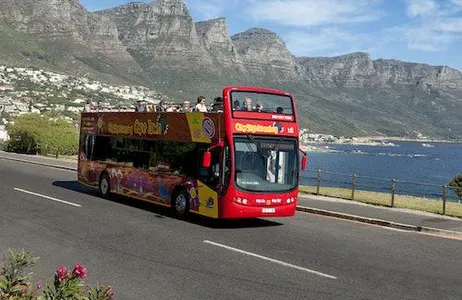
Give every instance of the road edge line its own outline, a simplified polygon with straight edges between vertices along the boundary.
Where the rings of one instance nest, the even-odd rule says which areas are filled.
[[[462,236],[461,232],[435,228],[429,227],[406,224],[389,221],[384,220],[348,214],[344,213],[340,213],[327,210],[320,209],[307,207],[303,206],[297,206],[295,210],[302,212],[320,215],[337,218],[360,222],[375,225],[397,229],[411,231],[429,233],[439,233],[451,235],[455,235]]]
[[[27,160],[17,158],[13,158],[4,156],[0,156],[0,159],[10,160],[11,161],[15,161],[19,162],[32,164],[42,166],[49,167],[66,170],[71,171],[77,171],[77,167],[70,167],[59,165],[50,164],[39,162],[38,162]]]

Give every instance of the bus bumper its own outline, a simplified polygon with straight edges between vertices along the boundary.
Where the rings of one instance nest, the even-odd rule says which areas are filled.
[[[220,211],[220,218],[259,218],[282,217],[289,217],[294,215],[296,210],[296,202],[289,204],[284,205],[266,206],[260,206],[244,205],[233,202],[225,203],[226,207]]]

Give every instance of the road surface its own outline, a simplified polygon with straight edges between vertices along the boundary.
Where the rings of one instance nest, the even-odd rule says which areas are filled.
[[[35,281],[51,278],[55,269],[62,265],[73,266],[77,261],[87,267],[89,283],[113,284],[118,299],[365,299],[460,299],[462,295],[462,249],[460,240],[444,238],[405,231],[394,230],[365,224],[303,213],[298,213],[292,218],[263,220],[214,222],[198,218],[184,222],[170,217],[167,210],[145,203],[120,197],[109,200],[99,198],[96,191],[77,184],[75,172],[9,161],[0,159],[0,253],[5,254],[8,248],[27,249],[40,257],[35,272]]]

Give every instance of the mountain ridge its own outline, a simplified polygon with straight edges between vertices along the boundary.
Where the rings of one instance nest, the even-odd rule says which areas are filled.
[[[194,22],[183,0],[160,0],[149,3],[135,2],[91,13],[76,0],[5,0],[0,3],[0,39],[7,41],[0,46],[0,58],[7,63],[38,66],[73,74],[91,76],[105,81],[143,84],[178,99],[193,99],[202,94],[209,98],[216,96],[224,85],[240,84],[266,86],[287,90],[295,93],[302,125],[315,131],[346,135],[386,135],[411,137],[417,134],[446,138],[462,138],[462,72],[450,67],[404,62],[392,59],[372,59],[368,53],[359,52],[333,57],[295,57],[276,33],[264,28],[253,28],[230,36],[225,18]]]

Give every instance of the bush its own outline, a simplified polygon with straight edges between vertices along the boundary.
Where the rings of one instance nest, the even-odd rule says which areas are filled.
[[[449,184],[449,185],[453,191],[457,194],[460,200],[462,200],[462,174],[458,174],[453,178]]]
[[[18,117],[14,120],[14,124],[8,126],[7,129],[10,139],[7,145],[6,151],[28,154],[38,154],[45,155],[50,154],[73,155],[77,153],[78,147],[78,131],[72,124],[61,118],[57,118],[51,119],[47,116],[43,116],[38,114],[27,114]]]
[[[54,279],[44,287],[38,282],[33,288],[30,281],[32,273],[28,273],[29,269],[34,266],[37,258],[30,253],[23,250],[18,252],[10,251],[5,263],[0,269],[0,299],[5,300],[111,300],[114,294],[113,290],[111,286],[106,287],[100,286],[93,288],[86,288],[83,280],[86,276],[86,269],[77,262],[72,271],[65,267],[59,267],[54,274]]]

